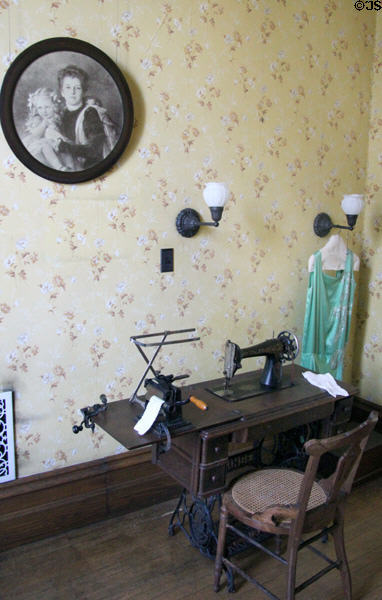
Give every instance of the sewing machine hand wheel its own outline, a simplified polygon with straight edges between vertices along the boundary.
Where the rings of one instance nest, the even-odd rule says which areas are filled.
[[[288,331],[283,331],[279,333],[278,338],[282,341],[284,348],[279,360],[286,361],[293,361],[297,356],[299,352],[299,345],[297,337],[292,333]]]

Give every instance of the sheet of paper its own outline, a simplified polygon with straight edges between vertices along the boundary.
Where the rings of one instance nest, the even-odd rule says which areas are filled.
[[[159,413],[161,407],[164,401],[157,396],[153,395],[150,399],[147,405],[143,414],[139,420],[134,427],[134,429],[139,435],[143,435],[150,429]]]

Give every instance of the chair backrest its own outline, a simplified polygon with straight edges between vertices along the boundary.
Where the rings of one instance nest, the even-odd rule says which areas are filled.
[[[309,457],[298,501],[299,508],[305,510],[318,469],[321,457],[328,452],[341,452],[334,472],[327,478],[319,480],[319,484],[327,494],[327,500],[325,504],[335,504],[339,498],[349,494],[363,453],[370,435],[378,420],[378,411],[372,411],[364,422],[352,430],[324,439],[313,439],[306,442],[304,448]]]

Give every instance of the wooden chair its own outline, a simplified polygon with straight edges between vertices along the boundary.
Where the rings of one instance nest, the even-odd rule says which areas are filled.
[[[286,600],[293,600],[296,594],[334,568],[339,569],[341,573],[345,600],[352,600],[351,578],[344,545],[344,508],[363,452],[370,434],[378,419],[377,411],[372,411],[365,422],[350,431],[325,439],[313,439],[305,443],[304,448],[309,458],[304,473],[282,468],[262,469],[243,476],[224,494],[221,508],[215,570],[214,590],[218,592],[223,565],[226,572],[229,591],[235,591],[233,573],[237,572],[264,592],[274,600],[281,600],[258,581],[240,568],[237,556],[234,563],[232,559],[233,552],[225,556],[226,534],[229,530],[282,563],[287,567],[287,581]],[[298,551],[324,537],[329,533],[333,535],[336,555],[336,560],[331,560],[316,548],[309,547],[330,564],[296,587],[296,568]],[[324,453],[341,451],[335,471],[325,479],[316,480],[320,460]],[[258,536],[250,535],[253,530],[287,537],[286,557],[281,556],[279,543],[273,552]],[[302,535],[316,533],[303,541]],[[246,525],[247,531],[239,523]]]

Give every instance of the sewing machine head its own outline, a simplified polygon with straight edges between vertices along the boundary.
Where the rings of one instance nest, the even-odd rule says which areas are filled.
[[[276,338],[272,338],[258,344],[243,349],[229,340],[226,343],[225,352],[224,373],[226,380],[226,389],[227,389],[236,371],[242,367],[242,359],[251,357],[266,356],[266,362],[260,380],[260,384],[266,388],[276,388],[280,387],[282,380],[282,362],[294,360],[298,354],[299,347],[297,337],[289,331],[282,331]]]

